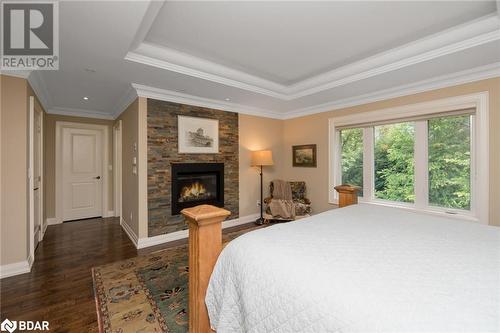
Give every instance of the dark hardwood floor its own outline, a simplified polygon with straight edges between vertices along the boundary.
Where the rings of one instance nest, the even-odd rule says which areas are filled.
[[[34,321],[47,320],[51,332],[98,332],[91,268],[97,266],[149,253],[161,249],[186,243],[185,239],[141,250],[137,250],[122,229],[117,218],[99,218],[65,223],[48,227],[44,240],[39,245],[35,254],[35,260],[31,273],[24,274],[0,280],[0,314],[2,322],[5,318],[12,320],[30,320]],[[233,231],[245,228],[244,225],[226,230]]]

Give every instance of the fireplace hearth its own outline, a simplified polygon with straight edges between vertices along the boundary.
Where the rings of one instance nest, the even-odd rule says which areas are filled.
[[[224,163],[174,163],[171,165],[172,171],[172,203],[171,207],[172,211],[172,215],[178,215],[182,209],[204,204],[209,204],[224,208]]]

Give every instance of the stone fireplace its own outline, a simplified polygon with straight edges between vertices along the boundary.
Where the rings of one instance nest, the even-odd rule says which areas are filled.
[[[227,219],[235,219],[239,217],[239,140],[238,117],[237,113],[211,109],[156,100],[148,98],[147,116],[148,130],[148,236],[151,237],[187,229],[187,225],[183,217],[178,212],[185,203],[186,199],[200,199],[204,196],[209,196],[207,192],[214,192],[206,188],[202,190],[199,185],[207,186],[206,182],[212,177],[198,179],[198,185],[186,190],[185,194],[189,194],[182,204],[178,205],[179,192],[173,195],[173,165],[179,165],[174,170],[183,173],[190,170],[188,164],[200,164],[193,167],[201,167],[201,164],[219,164],[223,165],[220,178],[218,203],[232,213]],[[219,120],[219,152],[208,154],[192,154],[178,153],[178,116],[184,116],[215,119]],[[183,174],[185,181],[189,181],[190,175]],[[199,204],[201,201],[192,201],[188,204]],[[174,204],[178,206],[173,209]],[[187,170],[183,165],[187,165]]]
[[[182,209],[204,204],[209,204],[224,208],[224,163],[174,163],[171,167],[172,180],[171,184],[172,188],[171,205],[171,215],[178,215]]]

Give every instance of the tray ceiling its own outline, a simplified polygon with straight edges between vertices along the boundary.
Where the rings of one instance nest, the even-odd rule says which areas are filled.
[[[495,2],[393,2],[293,2],[289,3],[273,2],[165,2],[146,36],[145,41],[182,52],[285,85],[289,85],[433,34],[486,15],[496,10]]]
[[[69,1],[60,3],[60,71],[34,71],[28,77],[47,110],[54,113],[114,119],[137,94],[167,100],[277,118],[285,118],[329,110],[348,105],[492,77],[500,75],[500,15],[495,1],[417,2],[191,2],[123,1],[92,2]]]

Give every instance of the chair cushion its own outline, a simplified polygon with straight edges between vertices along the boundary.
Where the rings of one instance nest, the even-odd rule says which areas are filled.
[[[293,200],[296,200],[301,201],[305,199],[306,193],[306,185],[304,181],[293,181],[291,182],[290,183],[292,192],[292,196]]]
[[[296,201],[298,202],[294,202],[296,215],[298,216],[307,215],[311,214],[311,205],[300,202]]]
[[[291,181],[290,184],[292,193],[292,197],[294,204],[297,216],[310,215],[312,210],[310,201],[306,197],[306,185],[304,181]],[[266,198],[266,202],[267,204],[265,208],[265,212],[271,216],[270,208],[269,207],[268,200],[272,200],[274,185],[272,181],[270,183],[270,190],[271,198]]]

